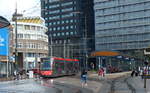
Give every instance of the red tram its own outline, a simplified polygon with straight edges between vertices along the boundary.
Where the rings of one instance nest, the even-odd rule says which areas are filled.
[[[54,77],[66,75],[72,75],[78,73],[79,69],[79,60],[77,59],[67,59],[55,57],[50,58],[52,57],[47,57],[45,58],[41,58],[40,73],[41,76],[46,77]]]

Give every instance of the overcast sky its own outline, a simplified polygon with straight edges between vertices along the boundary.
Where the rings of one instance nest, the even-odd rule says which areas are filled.
[[[3,16],[9,20],[12,18],[12,15],[15,11],[16,3],[17,1],[17,8],[19,13],[23,13],[27,16],[40,16],[40,0],[0,0],[0,16]]]

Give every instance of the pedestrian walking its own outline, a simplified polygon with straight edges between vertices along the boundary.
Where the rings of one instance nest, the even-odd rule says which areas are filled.
[[[82,87],[87,86],[87,71],[85,70],[84,69],[81,73],[81,79]]]
[[[133,77],[135,75],[135,71],[134,69],[131,73],[131,77]]]
[[[104,73],[104,69],[102,68],[100,68],[98,72],[99,79],[101,79],[105,76]]]

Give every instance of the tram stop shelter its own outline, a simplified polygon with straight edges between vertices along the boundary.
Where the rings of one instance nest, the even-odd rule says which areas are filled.
[[[121,54],[119,52],[111,51],[95,51],[97,52],[93,52],[91,53],[91,57],[96,57],[96,62],[97,60],[96,65],[99,70],[101,67],[108,69],[107,68],[107,66],[110,65],[115,64],[119,64],[110,60],[112,60],[112,57],[118,56]]]

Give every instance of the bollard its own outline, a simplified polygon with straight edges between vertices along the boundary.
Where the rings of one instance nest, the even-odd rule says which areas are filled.
[[[144,78],[144,88],[146,88],[146,78]]]

